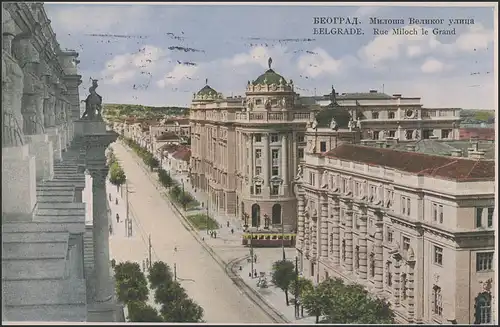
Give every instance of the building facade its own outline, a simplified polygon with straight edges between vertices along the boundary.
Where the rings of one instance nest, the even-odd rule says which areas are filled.
[[[113,278],[110,274],[108,222],[104,182],[107,174],[103,149],[116,139],[115,133],[107,133],[104,121],[81,121],[78,87],[82,77],[77,73],[78,52],[61,50],[46,14],[42,3],[2,3],[2,255],[2,321],[124,321],[122,307],[116,304]],[[95,130],[97,135],[88,135],[84,130]]]
[[[271,68],[255,80],[247,84],[245,97],[230,97],[226,98],[207,85],[194,96],[190,112],[191,130],[191,179],[195,186],[209,193],[211,209],[229,215],[240,217],[245,224],[258,229],[265,224],[264,220],[268,218],[270,227],[282,227],[288,230],[295,229],[296,201],[292,186],[300,156],[305,146],[305,125],[314,118],[314,108],[302,106],[294,89],[293,81],[287,81]]]
[[[471,153],[468,158],[446,157],[345,143],[323,154],[307,151],[303,171],[297,183],[298,211],[298,235],[297,250],[302,274],[316,282],[328,277],[339,277],[347,281],[364,285],[370,293],[390,301],[399,323],[475,324],[493,323],[495,295],[495,227],[495,162],[491,160],[479,160]],[[471,152],[478,152],[476,147]]]
[[[361,119],[363,132],[362,139],[374,141],[388,139],[397,139],[401,141],[413,141],[423,139],[459,140],[460,108],[424,108],[419,97],[404,97],[400,94],[389,95],[384,93],[380,93],[376,90],[371,90],[366,93],[335,93],[336,97],[332,99],[331,94],[319,97],[307,97],[308,101],[323,106],[328,105],[334,101],[351,112],[352,116]]]

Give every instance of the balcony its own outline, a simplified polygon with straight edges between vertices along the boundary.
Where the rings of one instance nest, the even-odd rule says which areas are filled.
[[[271,122],[272,123],[290,123],[288,122],[306,123],[314,119],[314,112],[240,112],[236,113],[236,117],[235,121],[241,123],[263,123],[263,124]]]

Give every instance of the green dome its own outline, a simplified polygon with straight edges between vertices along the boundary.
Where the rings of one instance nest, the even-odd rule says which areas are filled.
[[[336,123],[338,128],[347,128],[350,120],[351,116],[348,110],[340,106],[328,106],[317,113],[315,117],[319,127],[329,127],[333,118]]]
[[[274,70],[270,69],[265,72],[265,73],[261,75],[252,83],[253,85],[262,84],[266,84],[268,85],[275,84],[277,85],[281,83],[285,85],[286,81],[281,75],[277,74]]]
[[[207,96],[217,97],[218,93],[217,91],[216,91],[208,85],[205,85],[197,94],[198,96],[209,95]]]

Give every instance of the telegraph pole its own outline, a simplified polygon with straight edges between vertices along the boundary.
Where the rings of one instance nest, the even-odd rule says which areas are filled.
[[[298,263],[298,258],[296,255],[295,260],[295,274],[296,272],[295,281],[296,281],[295,286],[295,317],[298,318],[299,316],[299,282]]]
[[[209,233],[209,202],[207,199],[207,205],[206,209],[207,213],[206,214],[207,218],[206,219],[206,231],[208,235]]]
[[[131,232],[129,226],[129,193],[128,186],[128,182],[127,178],[125,182],[126,184],[126,224],[125,222],[126,228],[126,236],[129,237],[131,236]]]
[[[283,215],[281,210],[281,223],[282,239],[282,249],[283,261],[285,261],[286,260],[284,244],[284,228]]]
[[[254,264],[253,241],[253,232],[251,232],[250,235],[251,235],[250,244],[250,250],[251,268],[251,278],[253,278]]]
[[[149,245],[149,250],[148,248],[149,256],[149,267],[151,270],[152,260],[152,251],[151,238],[151,234],[149,234],[149,239],[148,237]]]

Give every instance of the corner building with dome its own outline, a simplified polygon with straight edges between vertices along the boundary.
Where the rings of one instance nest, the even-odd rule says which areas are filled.
[[[294,91],[293,81],[287,80],[270,68],[266,72],[253,81],[248,81],[245,96],[225,97],[207,84],[199,92],[194,95],[190,112],[192,157],[191,158],[191,181],[195,187],[206,192],[209,196],[209,212],[241,218],[242,224],[258,228],[266,225],[273,229],[283,227],[285,231],[296,230],[296,198],[293,192],[293,183],[300,161],[304,156],[306,124],[314,119],[315,112],[321,109],[319,105],[302,105],[299,96]]]

